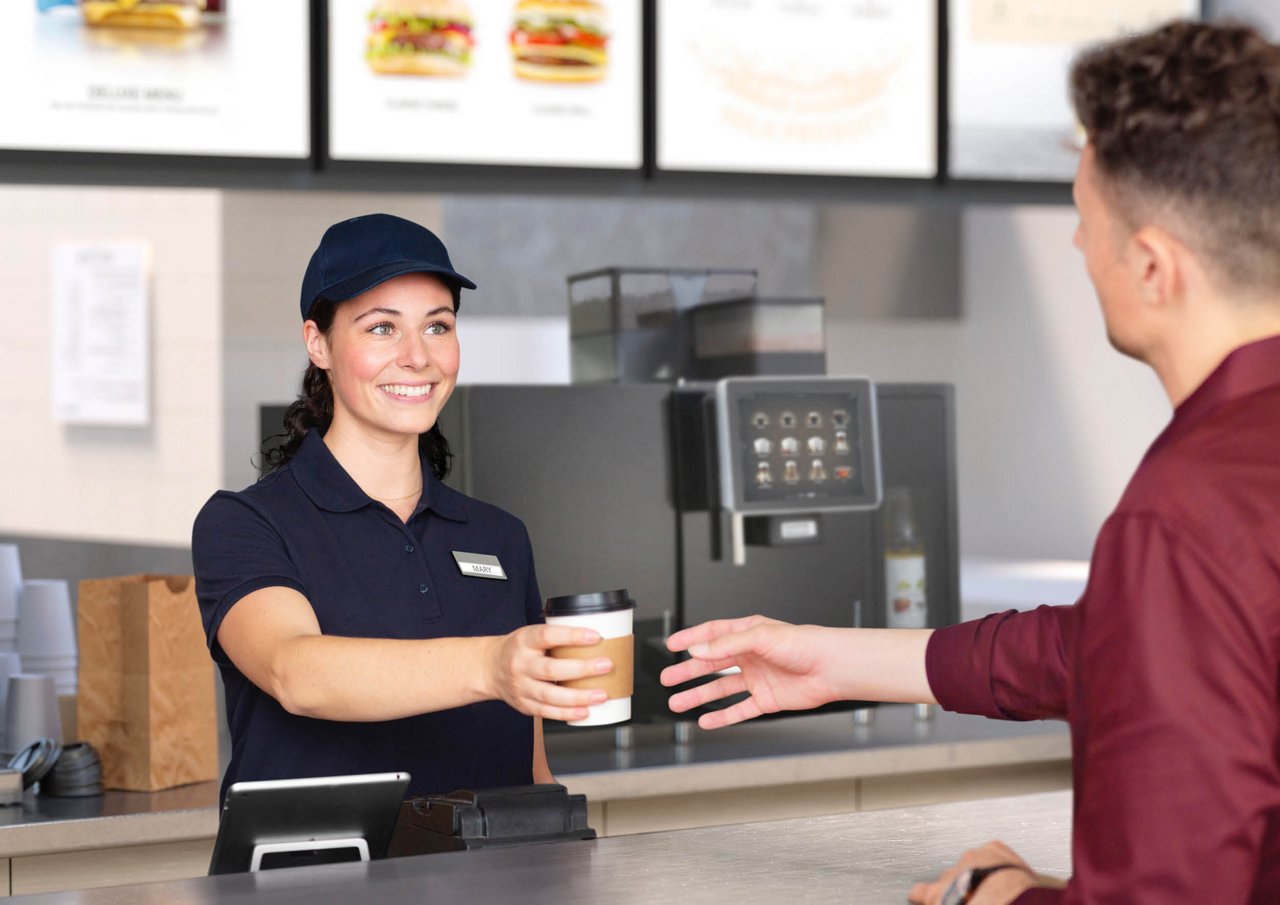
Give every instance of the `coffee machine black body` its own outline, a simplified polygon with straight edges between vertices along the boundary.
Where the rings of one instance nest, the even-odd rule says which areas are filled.
[[[922,560],[920,625],[939,626],[959,620],[959,586],[953,389],[941,384],[867,384],[863,433],[851,431],[857,468],[842,466],[830,443],[840,443],[839,410],[795,411],[796,430],[773,431],[792,412],[753,412],[754,402],[740,402],[745,437],[736,489],[724,477],[734,455],[725,455],[724,397],[714,384],[624,384],[458,387],[440,420],[456,454],[449,484],[521,517],[532,539],[539,585],[544,597],[626,586],[635,598],[637,655],[633,721],[646,722],[672,719],[656,674],[673,660],[662,641],[671,631],[704,621],[759,613],[791,622],[876,628],[894,623],[892,589],[886,587],[886,558],[892,543],[880,503],[884,492],[910,495],[913,532]],[[840,499],[825,493],[783,495],[787,483],[800,487],[813,477],[830,490],[852,474],[857,492]],[[798,473],[793,473],[784,449],[770,448],[772,466],[754,452],[789,442],[796,434]],[[759,501],[777,487],[774,501]],[[807,440],[825,430],[826,441]]]

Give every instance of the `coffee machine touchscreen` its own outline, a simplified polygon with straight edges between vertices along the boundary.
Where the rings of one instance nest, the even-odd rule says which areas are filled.
[[[786,379],[732,378],[717,385],[720,436],[722,505],[731,511],[760,513],[874,508],[880,501],[879,462],[873,391],[869,381],[862,379]]]

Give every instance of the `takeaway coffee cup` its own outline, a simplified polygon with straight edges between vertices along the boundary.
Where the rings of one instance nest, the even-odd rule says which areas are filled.
[[[568,723],[575,726],[591,726],[612,724],[630,719],[633,678],[634,647],[632,629],[635,602],[625,589],[547,598],[544,611],[547,623],[582,627],[597,630],[602,640],[595,645],[553,648],[549,655],[559,658],[593,659],[603,656],[612,660],[614,666],[610,673],[562,683],[565,687],[594,689],[603,688],[609,696],[603,704],[590,707],[588,718]]]

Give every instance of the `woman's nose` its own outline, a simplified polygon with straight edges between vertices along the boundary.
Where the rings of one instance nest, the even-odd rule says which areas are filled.
[[[407,369],[420,370],[428,364],[430,359],[426,338],[419,334],[409,333],[400,345],[399,364]]]

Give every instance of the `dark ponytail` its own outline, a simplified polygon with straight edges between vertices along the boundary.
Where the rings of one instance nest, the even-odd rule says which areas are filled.
[[[317,429],[322,434],[328,430],[333,418],[333,395],[326,372],[310,362],[303,376],[301,393],[286,411],[283,420],[284,433],[271,436],[264,441],[261,448],[265,472],[275,471],[290,461],[297,453],[308,430]],[[431,429],[419,436],[419,452],[437,479],[443,480],[449,473],[453,456],[448,442],[436,424]],[[332,325],[337,304],[321,297],[311,309],[309,319],[314,321],[321,332],[327,334]]]

